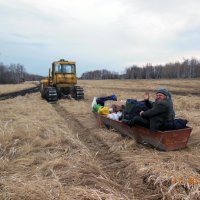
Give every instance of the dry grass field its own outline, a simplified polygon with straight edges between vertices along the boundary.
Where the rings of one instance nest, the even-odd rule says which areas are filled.
[[[0,101],[0,199],[12,200],[134,200],[185,199],[200,200],[200,92],[199,88],[200,80],[133,80],[129,81],[123,80],[89,81],[80,80],[79,84],[85,89],[85,101],[79,101],[63,99],[54,104],[50,104],[40,98],[40,93],[29,94],[11,99]],[[118,133],[99,126],[91,111],[91,103],[94,96],[104,96],[115,94],[119,100],[125,100],[131,98],[142,100],[144,91],[150,91],[150,96],[154,99],[154,92],[158,86],[166,87],[172,92],[176,116],[189,119],[188,125],[193,128],[187,148],[182,150],[166,152],[153,149],[139,144],[127,137],[123,137]],[[23,84],[14,86],[14,91],[22,89]],[[0,84],[0,93],[5,93],[5,87]],[[6,90],[13,91],[13,85],[7,85]]]

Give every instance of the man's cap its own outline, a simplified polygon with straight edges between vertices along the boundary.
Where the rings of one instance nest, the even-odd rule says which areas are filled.
[[[158,93],[165,94],[163,95],[168,96],[168,91],[165,89],[159,89],[156,91],[156,95]]]

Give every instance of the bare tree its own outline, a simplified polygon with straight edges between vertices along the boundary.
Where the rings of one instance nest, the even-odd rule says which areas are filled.
[[[83,79],[112,79],[113,77],[121,79],[157,79],[166,78],[171,79],[178,78],[196,78],[200,77],[200,61],[194,58],[190,59],[184,59],[182,63],[180,62],[171,63],[171,62],[164,65],[158,65],[154,66],[150,63],[148,63],[144,66],[143,67],[139,67],[136,65],[132,65],[132,66],[125,69],[125,73],[120,75],[115,76],[115,73],[104,69],[102,70],[97,70],[83,73],[81,77]]]

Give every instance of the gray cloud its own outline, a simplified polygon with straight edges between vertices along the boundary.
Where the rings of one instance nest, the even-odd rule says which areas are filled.
[[[196,0],[171,0],[167,1],[161,0],[153,0],[149,1],[143,0],[84,0],[86,1],[76,0],[72,1],[66,0],[58,0],[55,4],[54,0],[33,1],[17,0],[0,2],[2,10],[0,13],[0,23],[2,28],[0,34],[1,45],[0,50],[2,52],[1,61],[6,62],[12,62],[19,61],[24,64],[27,70],[33,72],[38,67],[37,72],[45,76],[46,72],[46,67],[54,60],[64,58],[77,61],[79,75],[85,71],[92,70],[105,67],[112,70],[121,71],[126,67],[133,64],[160,63],[181,59],[184,57],[200,56],[200,51],[198,43],[200,32],[200,14],[199,12],[200,2]]]

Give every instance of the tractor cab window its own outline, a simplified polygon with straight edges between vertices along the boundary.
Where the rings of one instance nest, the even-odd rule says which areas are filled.
[[[62,73],[74,73],[74,67],[75,69],[74,64],[63,64],[62,67]]]
[[[56,64],[55,68],[55,72],[58,73],[67,73],[74,74],[75,70],[75,65],[73,64]]]
[[[56,64],[55,69],[56,74],[57,73],[61,73],[61,65],[60,64]]]

